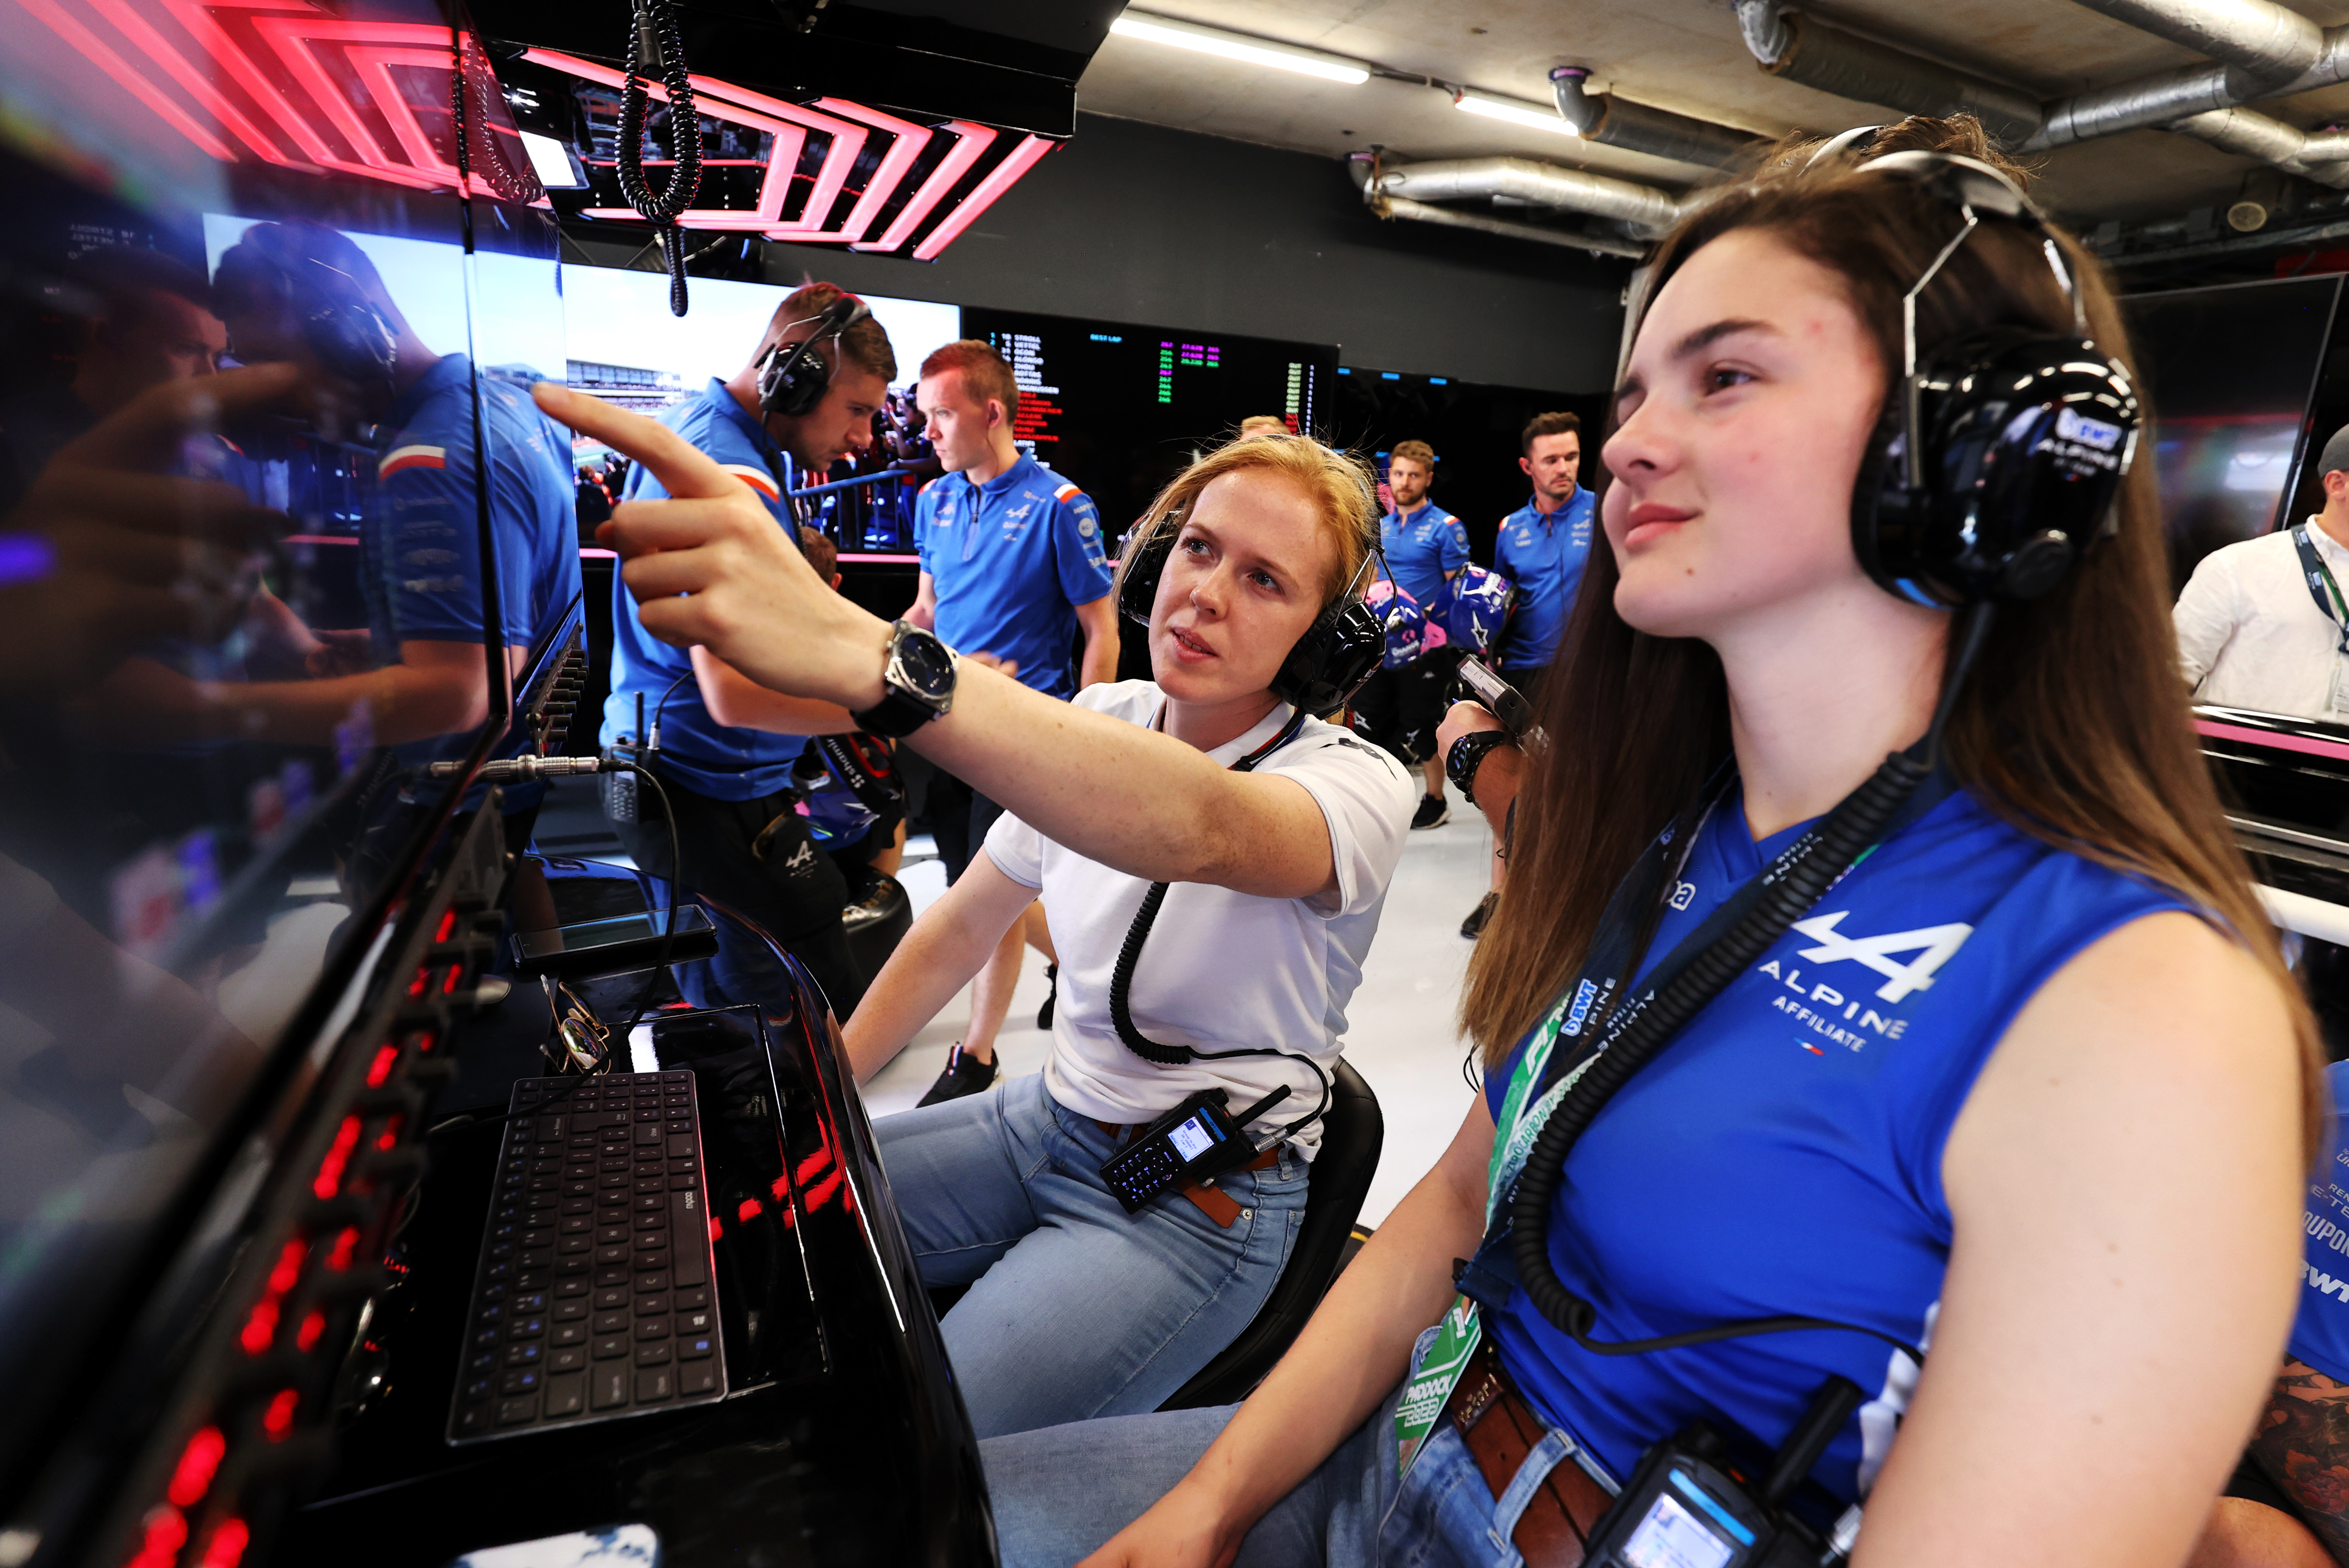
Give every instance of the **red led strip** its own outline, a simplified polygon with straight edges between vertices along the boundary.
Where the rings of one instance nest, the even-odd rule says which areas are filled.
[[[986,127],[956,119],[941,128],[957,137],[957,144],[915,193],[879,240],[867,244],[852,243],[849,249],[892,251],[903,245],[915,230],[996,139],[997,132]]]
[[[998,165],[984,177],[971,192],[910,254],[914,260],[932,260],[975,219],[1005,192],[1013,183],[1058,143],[1031,133]]]

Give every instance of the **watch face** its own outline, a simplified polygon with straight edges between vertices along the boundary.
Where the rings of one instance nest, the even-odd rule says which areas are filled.
[[[951,654],[935,636],[916,631],[897,639],[896,655],[904,685],[916,695],[934,700],[944,700],[954,687],[954,667]]]

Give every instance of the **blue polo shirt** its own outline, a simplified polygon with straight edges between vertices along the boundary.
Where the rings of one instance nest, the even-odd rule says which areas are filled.
[[[688,653],[646,634],[636,617],[635,600],[615,574],[612,683],[600,735],[604,744],[637,738],[637,697],[641,693],[647,728],[658,713],[662,773],[706,797],[729,801],[750,800],[789,789],[791,764],[804,748],[805,738],[718,724],[705,706]],[[722,381],[713,379],[698,397],[663,411],[659,421],[750,486],[795,543],[797,526],[783,491],[794,483],[792,459],[777,446]],[[631,469],[622,500],[661,499],[668,494],[646,464],[637,463]]]
[[[1381,545],[1392,578],[1423,607],[1435,604],[1447,574],[1454,573],[1470,562],[1469,540],[1460,521],[1430,501],[1407,515],[1399,512],[1386,514],[1381,522]]]
[[[378,492],[360,530],[369,630],[379,659],[394,663],[404,641],[482,642],[492,593],[506,646],[531,646],[552,630],[582,589],[568,435],[540,411],[523,387],[491,375],[477,376],[467,355],[444,356],[397,400],[381,427],[390,431],[378,464]],[[494,553],[494,583],[483,567],[479,524],[474,413],[478,396]],[[462,755],[469,736],[456,735],[417,742],[395,749],[406,766]],[[534,803],[545,786],[523,784],[504,793],[509,812]],[[517,729],[492,755],[501,759],[519,753],[528,738]]]
[[[2305,1241],[2302,1286],[2296,1320],[2289,1341],[2289,1355],[2338,1382],[2349,1384],[2349,1063],[2336,1063],[2327,1069],[2328,1085],[2334,1111],[2332,1138],[2323,1165],[2311,1176],[2304,1212]]]
[[[1563,508],[1545,515],[1533,502],[1505,518],[1499,527],[1495,568],[1517,588],[1511,619],[1499,652],[1499,664],[1507,670],[1537,670],[1552,662],[1587,564],[1594,528],[1595,494],[1578,486]]]
[[[1113,578],[1094,504],[1078,487],[1024,454],[1009,470],[981,485],[959,472],[949,473],[924,486],[917,499],[915,534],[923,570],[930,574],[936,597],[936,635],[958,652],[982,652],[1017,661],[1019,680],[1045,694],[1067,699],[1077,689],[1071,664],[1079,629],[1073,607],[1099,600],[1112,592]]]

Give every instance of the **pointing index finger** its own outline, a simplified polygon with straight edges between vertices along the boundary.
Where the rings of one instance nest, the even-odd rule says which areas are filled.
[[[533,384],[533,395],[544,413],[579,432],[593,437],[646,466],[673,499],[726,498],[748,487],[665,425],[555,383],[543,380]]]

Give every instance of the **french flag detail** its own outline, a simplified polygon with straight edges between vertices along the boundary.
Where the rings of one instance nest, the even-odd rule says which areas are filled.
[[[447,465],[446,447],[414,444],[393,449],[378,462],[378,481],[387,480],[398,472],[411,469],[445,469]]]
[[[781,500],[781,491],[771,473],[765,469],[741,464],[720,464],[722,470],[740,479],[755,490],[771,500]]]
[[[1063,485],[1054,492],[1054,500],[1066,504],[1081,493],[1080,487],[1071,483]]]

